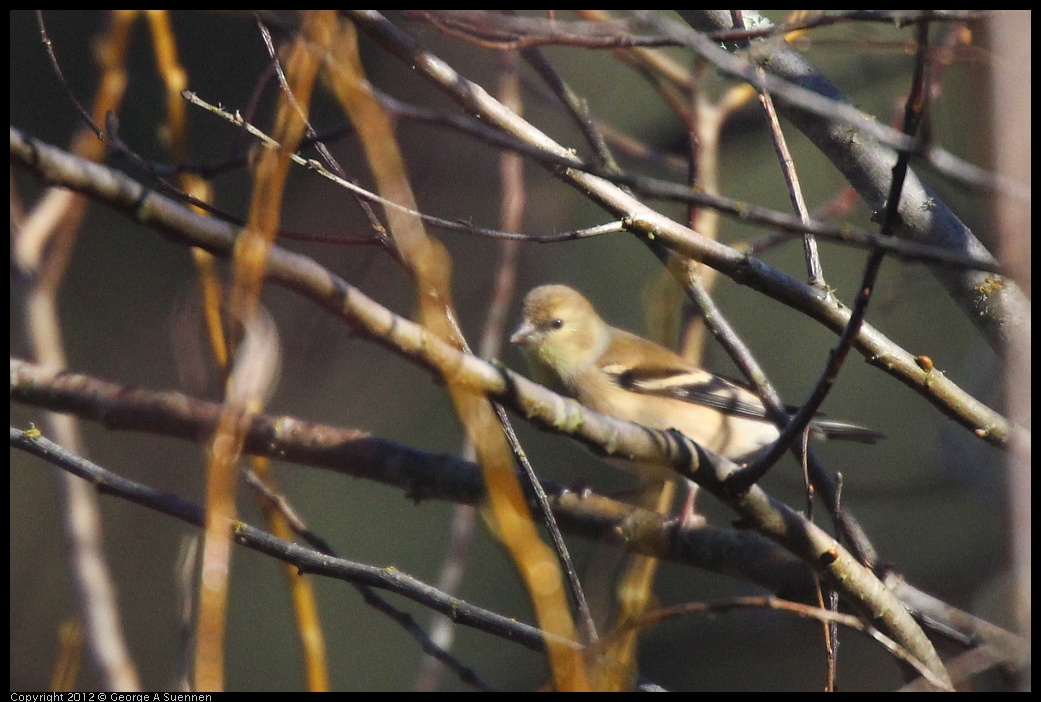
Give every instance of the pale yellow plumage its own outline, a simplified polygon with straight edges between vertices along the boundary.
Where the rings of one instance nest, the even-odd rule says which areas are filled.
[[[606,324],[583,295],[564,285],[546,285],[534,289],[525,297],[522,320],[510,341],[520,346],[537,381],[600,413],[658,429],[676,429],[704,447],[737,461],[747,461],[779,435],[757,395],[743,386],[693,366],[668,348]],[[882,435],[855,425],[818,418],[810,424],[814,435],[872,443]]]

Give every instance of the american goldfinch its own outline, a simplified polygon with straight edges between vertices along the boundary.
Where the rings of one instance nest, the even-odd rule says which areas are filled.
[[[583,295],[565,285],[545,285],[531,290],[524,300],[521,323],[509,339],[521,348],[536,380],[554,391],[570,397],[596,412],[661,430],[676,429],[695,442],[736,462],[747,461],[780,435],[776,425],[766,417],[766,411],[758,395],[742,385],[693,366],[677,354],[663,346],[607,324]],[[810,424],[812,435],[872,443],[883,435],[860,426],[818,417]]]

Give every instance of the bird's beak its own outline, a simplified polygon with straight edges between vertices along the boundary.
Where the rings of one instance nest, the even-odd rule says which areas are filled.
[[[525,347],[533,343],[534,341],[535,328],[524,320],[514,331],[510,338],[510,343]]]

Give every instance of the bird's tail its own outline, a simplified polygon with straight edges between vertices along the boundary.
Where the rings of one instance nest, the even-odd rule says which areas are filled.
[[[851,441],[872,444],[884,438],[884,434],[862,426],[842,421],[826,419],[815,419],[811,425],[815,432],[829,439]]]

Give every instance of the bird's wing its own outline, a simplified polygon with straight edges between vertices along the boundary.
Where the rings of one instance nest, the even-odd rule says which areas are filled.
[[[766,413],[764,408],[749,391],[736,383],[701,370],[692,371],[688,368],[664,367],[626,367],[619,364],[608,364],[601,369],[621,388],[636,393],[670,398],[693,403],[716,409],[725,414],[752,419],[766,419]]]

